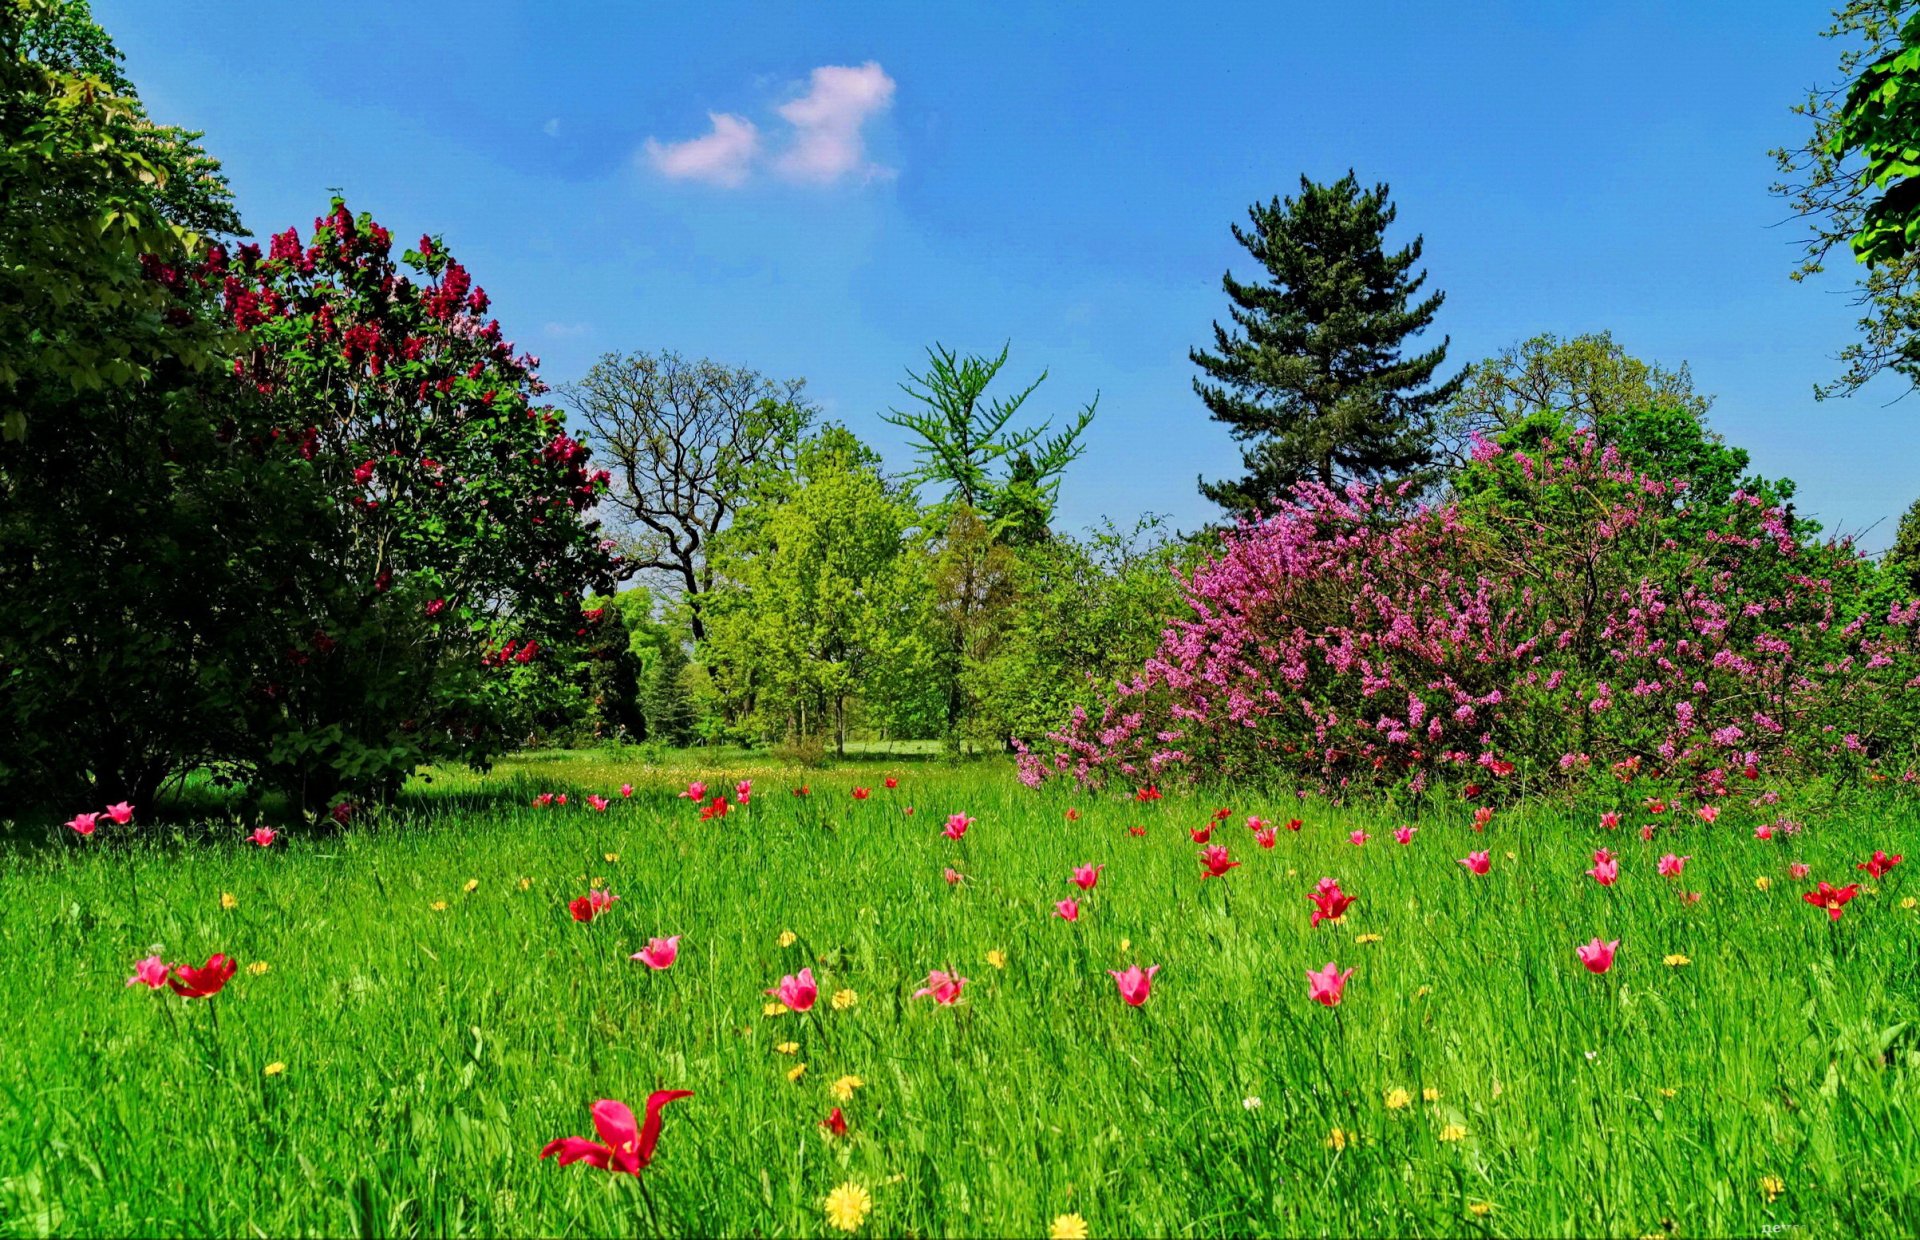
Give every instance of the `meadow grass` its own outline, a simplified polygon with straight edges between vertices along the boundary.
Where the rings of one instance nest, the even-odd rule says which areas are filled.
[[[1095,1235],[1755,1235],[1789,1224],[1801,1235],[1920,1234],[1920,915],[1913,861],[1876,883],[1853,867],[1869,853],[1918,838],[1905,810],[1811,823],[1797,838],[1764,843],[1734,822],[1674,828],[1652,842],[1556,810],[1503,810],[1481,835],[1458,806],[1426,815],[1406,847],[1372,814],[1216,793],[1153,802],[1022,789],[1001,763],[878,762],[805,773],[743,754],[654,768],[607,753],[519,758],[485,777],[446,773],[374,827],[253,848],[237,828],[11,844],[0,873],[0,927],[9,983],[0,999],[0,1232],[9,1235],[821,1235],[827,1193],[851,1180],[873,1196],[865,1234],[1041,1236],[1059,1214],[1081,1214]],[[642,1181],[536,1157],[552,1137],[587,1134],[595,1098],[641,1102],[653,1088],[685,1088]],[[122,983],[153,944],[177,962],[230,952],[243,970],[215,999],[191,1002]],[[709,823],[674,793],[692,773],[721,789],[753,776],[751,806]],[[1801,901],[1792,861],[1865,888],[1838,923]],[[822,987],[814,1013],[766,1016],[766,989],[810,963]],[[1204,882],[1190,835],[1221,804],[1234,812],[1215,832],[1243,866]],[[1342,921],[1310,929],[1307,890],[1326,874],[1360,898]],[[1106,864],[1075,925],[1052,914],[1072,866]],[[1356,971],[1338,1008],[1309,1003],[1305,973],[1332,961]],[[658,974],[627,958],[652,935],[682,934],[679,963]],[[1161,965],[1145,1006],[1123,1004],[1108,969]],[[944,966],[971,979],[953,1009],[909,995]],[[597,882],[620,899],[592,925],[571,921],[565,905]],[[1612,972],[1589,975],[1574,949],[1594,936],[1622,941]],[[1306,822],[1262,851],[1242,824],[1247,813]],[[1584,874],[1601,844],[1621,854],[1621,880],[1605,890]],[[1680,881],[1654,873],[1666,851],[1693,856]],[[977,819],[959,844],[939,835],[951,812]],[[1490,849],[1492,873],[1470,876],[1455,859]],[[818,1124],[838,1104],[851,1130],[831,1140]],[[546,789],[570,794],[565,809],[529,806]],[[583,805],[588,791],[615,797],[605,814]]]

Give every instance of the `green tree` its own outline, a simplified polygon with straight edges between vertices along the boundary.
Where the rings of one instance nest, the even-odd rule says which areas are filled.
[[[1470,457],[1475,436],[1493,441],[1539,414],[1555,414],[1572,424],[1594,426],[1607,439],[1609,427],[1631,412],[1659,408],[1679,410],[1700,423],[1712,405],[1712,397],[1697,392],[1685,362],[1676,371],[1629,356],[1607,331],[1564,339],[1544,332],[1465,369],[1460,387],[1435,415],[1442,453],[1459,469]]]
[[[984,515],[996,540],[1027,544],[1046,538],[1064,470],[1085,451],[1081,438],[1095,417],[1098,395],[1079,411],[1071,425],[1051,436],[1052,421],[1019,429],[1011,424],[1047,376],[1045,372],[1010,398],[985,394],[1008,360],[1008,346],[998,356],[962,355],[937,344],[928,351],[929,368],[900,385],[917,407],[885,413],[881,418],[912,435],[919,461],[913,480],[945,488],[944,500]]]
[[[675,636],[658,646],[656,656],[645,670],[641,701],[648,739],[683,748],[693,739],[694,712],[687,681],[689,663],[683,643]]]
[[[1862,309],[1858,338],[1841,349],[1841,376],[1814,389],[1818,398],[1851,394],[1886,370],[1920,386],[1920,228],[1920,160],[1913,135],[1920,132],[1920,0],[1849,0],[1834,11],[1826,37],[1844,42],[1838,60],[1839,83],[1813,89],[1792,111],[1808,119],[1809,129],[1802,143],[1772,151],[1782,178],[1773,188],[1808,225],[1810,234],[1793,279],[1803,281],[1822,272],[1834,247],[1843,246],[1862,261],[1855,300]]]
[[[1883,572],[1900,600],[1920,598],[1920,500],[1916,500],[1904,513],[1898,525],[1894,543],[1880,562]]]
[[[585,694],[589,709],[588,722],[595,738],[640,740],[646,736],[646,726],[640,700],[641,659],[636,655],[625,609],[609,598],[589,599],[584,612],[585,647],[583,651]]]
[[[1240,441],[1247,475],[1238,481],[1201,482],[1202,493],[1234,514],[1254,513],[1302,479],[1336,486],[1350,479],[1377,481],[1416,473],[1432,461],[1431,414],[1454,396],[1459,377],[1429,387],[1447,354],[1447,340],[1427,352],[1403,355],[1408,342],[1428,329],[1445,298],[1439,291],[1415,302],[1427,273],[1411,274],[1424,249],[1421,237],[1390,253],[1383,237],[1397,215],[1385,183],[1363,191],[1352,171],[1329,186],[1301,177],[1300,195],[1250,207],[1250,228],[1233,225],[1234,237],[1264,269],[1264,279],[1249,283],[1224,274],[1232,328],[1214,323],[1214,351],[1190,350],[1190,359],[1203,371],[1193,385],[1210,413]]]

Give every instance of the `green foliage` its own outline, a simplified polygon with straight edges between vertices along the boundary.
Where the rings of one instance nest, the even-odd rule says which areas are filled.
[[[585,632],[583,667],[588,725],[595,740],[644,740],[647,728],[640,700],[641,657],[634,650],[634,635],[630,632],[625,609],[611,599],[588,599],[583,615]]]
[[[695,716],[688,685],[689,665],[685,650],[677,637],[670,637],[658,646],[654,657],[646,666],[641,693],[641,707],[649,739],[673,746],[684,746],[693,739]]]
[[[1882,568],[1888,580],[1888,586],[1904,599],[1920,598],[1920,500],[1916,500],[1904,513],[1898,525],[1894,543],[1882,560]]]
[[[1916,115],[1920,107],[1920,0],[1848,0],[1834,11],[1826,36],[1843,42],[1838,61],[1840,84],[1813,89],[1792,111],[1806,118],[1811,126],[1802,144],[1772,151],[1783,179],[1772,187],[1808,225],[1809,237],[1794,279],[1803,281],[1824,271],[1827,257],[1837,245],[1865,260],[1858,273],[1859,337],[1838,354],[1844,368],[1837,380],[1815,388],[1816,397],[1849,395],[1886,370],[1920,385],[1920,250],[1911,240],[1920,218],[1920,182],[1912,171],[1920,156],[1915,150]]]
[[[937,344],[930,351],[926,374],[913,374],[900,386],[919,408],[889,411],[882,419],[911,433],[921,462],[913,480],[946,488],[945,500],[986,517],[995,542],[1034,543],[1047,537],[1062,473],[1085,450],[1080,438],[1094,419],[1098,395],[1077,414],[1072,425],[1049,437],[1050,423],[1010,430],[1013,420],[1047,376],[1045,372],[1011,398],[987,397],[986,391],[1008,360],[1008,346],[996,357],[958,354]]]
[[[1432,460],[1432,414],[1458,391],[1459,377],[1428,387],[1446,356],[1447,341],[1424,353],[1402,355],[1408,342],[1428,329],[1445,298],[1438,292],[1415,302],[1427,276],[1411,274],[1423,251],[1421,238],[1389,254],[1383,236],[1397,216],[1384,183],[1363,192],[1352,171],[1329,186],[1302,177],[1300,195],[1250,207],[1251,229],[1233,225],[1234,237],[1262,267],[1264,279],[1246,283],[1224,274],[1232,329],[1214,323],[1214,352],[1192,349],[1189,357],[1203,372],[1193,383],[1211,416],[1243,443],[1244,479],[1201,484],[1202,493],[1236,515],[1258,512],[1303,479],[1335,486],[1351,479],[1374,482],[1416,473]]]

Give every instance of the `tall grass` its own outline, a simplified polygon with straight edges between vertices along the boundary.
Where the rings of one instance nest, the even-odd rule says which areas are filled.
[[[377,828],[253,848],[233,828],[209,843],[61,841],[11,850],[0,875],[0,929],[9,983],[0,998],[0,1232],[6,1234],[821,1235],[825,1195],[848,1180],[872,1192],[874,1235],[1034,1235],[1074,1211],[1098,1234],[1748,1235],[1791,1223],[1807,1234],[1910,1235],[1920,1232],[1920,919],[1914,861],[1867,887],[1837,924],[1801,901],[1788,862],[1845,883],[1868,852],[1919,838],[1908,818],[1815,822],[1795,840],[1760,843],[1737,826],[1693,827],[1652,843],[1546,812],[1503,811],[1482,836],[1459,813],[1428,819],[1404,848],[1364,813],[1175,795],[1155,804],[1027,792],[999,765],[894,764],[901,787],[884,790],[879,765],[799,773],[736,760],[703,772],[717,788],[754,775],[751,807],[707,823],[668,786],[686,770],[641,770],[608,756],[509,763],[484,780],[448,775]],[[683,1088],[644,1183],[535,1157],[549,1138],[588,1133],[593,1099],[640,1101],[653,1088]],[[154,943],[173,961],[230,952],[243,970],[219,997],[193,1003],[122,983]],[[1215,833],[1244,865],[1203,883],[1188,831],[1224,803],[1235,812]],[[822,981],[815,1014],[765,1016],[766,989],[809,963]],[[1360,897],[1343,922],[1309,929],[1306,891],[1326,874]],[[1074,864],[1107,864],[1076,925],[1052,915]],[[1304,973],[1331,960],[1357,971],[1337,1009],[1309,1004]],[[1133,963],[1162,965],[1146,1006],[1126,1007],[1106,972]],[[971,978],[957,1009],[909,997],[934,967]],[[658,974],[627,958],[653,935],[684,935],[676,967]],[[597,881],[620,896],[609,915],[583,926],[564,906]],[[1263,852],[1240,823],[1247,813],[1306,822]],[[1611,973],[1587,974],[1573,950],[1594,936],[1623,942]],[[1602,843],[1622,854],[1622,879],[1605,890],[1583,874]],[[1657,855],[1691,853],[1683,883],[1655,876]],[[958,845],[938,833],[955,810],[977,819]],[[1472,877],[1454,859],[1490,848],[1493,873]],[[837,1104],[851,1132],[830,1141],[818,1125]],[[543,788],[570,793],[564,810],[528,807]],[[616,797],[604,815],[582,804],[587,791]],[[841,1103],[831,1089],[843,1075],[864,1081]]]

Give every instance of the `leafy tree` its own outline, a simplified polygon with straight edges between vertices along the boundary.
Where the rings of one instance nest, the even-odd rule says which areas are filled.
[[[882,720],[912,714],[934,689],[931,646],[925,635],[927,600],[924,557],[913,554],[921,517],[910,496],[886,482],[874,453],[843,428],[831,425],[802,445],[793,474],[767,475],[716,546],[717,587],[710,599],[708,662],[730,696],[750,704],[766,732],[800,740],[830,733],[843,753],[854,699],[864,696]]]
[[[606,502],[628,538],[627,558],[632,569],[651,573],[677,590],[685,601],[695,642],[705,639],[702,601],[714,582],[708,553],[715,536],[728,524],[758,469],[790,467],[794,447],[816,414],[804,398],[804,380],[776,381],[758,372],[703,359],[691,362],[674,352],[605,354],[580,382],[563,386],[561,392],[585,421],[589,438],[612,464],[613,486]]]
[[[655,657],[645,671],[641,702],[648,739],[679,747],[687,745],[693,737],[695,717],[687,682],[689,663],[684,647],[676,636],[659,645]]]
[[[1903,515],[1898,525],[1894,544],[1882,559],[1882,570],[1901,600],[1920,598],[1920,501],[1916,501]]]
[[[929,363],[925,374],[913,374],[900,386],[918,407],[882,414],[883,420],[910,432],[920,461],[912,480],[946,487],[945,500],[986,516],[995,540],[1026,544],[1046,538],[1064,469],[1085,451],[1080,439],[1095,417],[1098,395],[1077,414],[1072,425],[1050,436],[1051,422],[1013,430],[1013,420],[1047,376],[1045,372],[1009,399],[985,394],[1008,360],[1008,346],[996,357],[958,354],[937,344],[928,351]]]
[[[609,599],[589,599],[583,614],[584,639],[583,666],[589,725],[595,738],[640,740],[645,737],[646,727],[640,699],[641,660],[635,653],[625,610]]]
[[[1470,459],[1475,436],[1494,441],[1539,414],[1551,414],[1574,425],[1595,426],[1608,439],[1608,427],[1634,412],[1659,408],[1679,410],[1697,423],[1704,419],[1713,398],[1696,392],[1685,362],[1676,371],[1629,356],[1607,331],[1562,339],[1544,332],[1465,369],[1460,387],[1436,413],[1440,445],[1457,469]]]
[[[1843,244],[1863,262],[1855,300],[1862,309],[1858,338],[1841,350],[1842,374],[1831,383],[1815,386],[1816,397],[1848,395],[1889,369],[1920,386],[1920,212],[1920,161],[1915,155],[1914,134],[1920,131],[1920,3],[1915,0],[1847,0],[1834,14],[1825,37],[1847,41],[1837,63],[1842,83],[1814,89],[1792,110],[1808,119],[1811,128],[1801,144],[1772,151],[1782,178],[1773,188],[1808,225],[1811,232],[1793,279],[1802,281],[1823,271],[1832,249]]]
[[[1266,279],[1251,283],[1223,275],[1233,329],[1214,323],[1214,351],[1191,350],[1190,357],[1203,373],[1193,384],[1213,419],[1225,424],[1243,447],[1244,479],[1201,484],[1202,493],[1235,514],[1253,514],[1303,479],[1335,486],[1349,480],[1383,480],[1418,472],[1432,460],[1430,418],[1459,389],[1459,377],[1428,387],[1446,356],[1447,341],[1421,354],[1403,355],[1408,342],[1428,329],[1445,298],[1439,291],[1415,302],[1427,274],[1411,275],[1424,247],[1421,238],[1390,254],[1383,236],[1398,214],[1385,183],[1363,192],[1352,171],[1329,186],[1301,177],[1300,195],[1250,207],[1251,228],[1233,227],[1233,235],[1263,268]]]

